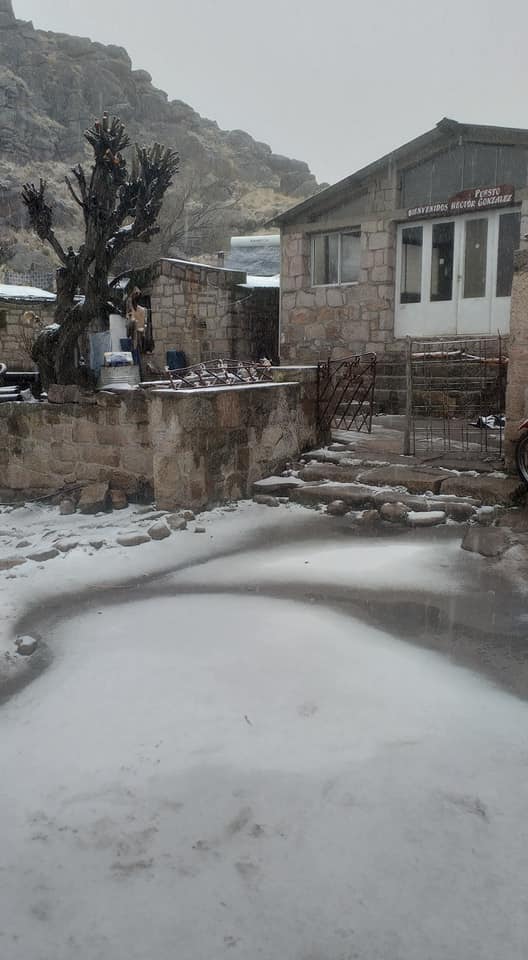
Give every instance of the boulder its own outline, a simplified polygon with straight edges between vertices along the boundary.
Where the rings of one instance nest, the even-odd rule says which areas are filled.
[[[444,523],[446,520],[446,513],[443,511],[431,511],[427,512],[411,512],[407,514],[407,524],[412,527],[429,527]]]
[[[410,511],[408,506],[401,502],[386,502],[380,509],[380,516],[385,520],[392,523],[400,523],[405,521]]]
[[[146,543],[150,542],[150,538],[147,534],[139,533],[132,533],[120,535],[115,539],[117,543],[122,546],[129,547],[137,546]]]
[[[128,498],[126,494],[123,490],[119,489],[111,489],[110,493],[111,505],[114,510],[125,509],[128,505]]]
[[[89,542],[89,546],[93,548],[93,549],[97,551],[101,549],[105,544],[105,540],[90,540]]]
[[[76,506],[73,500],[69,499],[63,499],[59,504],[59,513],[64,516],[73,515],[76,511]]]
[[[181,516],[177,514],[171,514],[166,517],[166,521],[172,531],[181,531],[187,529],[187,521]]]
[[[265,505],[269,507],[279,507],[279,502],[277,498],[270,495],[258,494],[253,498],[254,502],[261,505]]]
[[[349,508],[347,504],[342,500],[335,500],[328,504],[326,510],[327,514],[334,516],[342,516],[349,512]]]
[[[66,394],[66,389],[65,385],[57,384],[48,384],[47,393],[47,398],[49,403],[58,404],[62,404],[66,402],[65,398]]]
[[[253,485],[253,490],[255,494],[271,494],[288,491],[297,487],[303,485],[303,480],[293,476],[273,476],[257,481]]]
[[[59,550],[54,547],[46,550],[41,550],[31,554],[27,554],[27,559],[31,560],[35,562],[44,562],[56,558],[59,554]]]
[[[307,484],[292,491],[289,498],[293,501],[310,506],[316,506],[321,503],[329,503],[335,500],[343,500],[351,508],[372,507],[375,495],[378,491],[377,488],[357,483],[343,484],[334,483],[322,484]]]
[[[482,506],[477,510],[476,514],[476,518],[478,523],[484,526],[491,526],[496,517],[497,513],[495,506]]]
[[[494,558],[502,556],[509,548],[513,544],[506,529],[499,527],[494,527],[478,525],[470,525],[467,530],[461,545],[463,549],[470,552],[477,553],[485,557]]]
[[[373,509],[369,509],[362,512],[357,518],[357,523],[361,526],[367,528],[371,528],[377,525],[380,519],[380,515],[377,510]]]
[[[78,504],[79,511],[84,514],[93,514],[98,513],[107,509],[110,501],[110,495],[108,481],[89,484],[83,488]]]
[[[184,510],[180,512],[180,516],[184,519],[189,522],[194,520],[195,519],[195,515],[193,511],[188,509],[189,510]]]
[[[524,498],[526,491],[524,484],[519,479],[512,477],[504,477],[461,475],[450,477],[443,482],[441,489],[442,494],[452,494],[464,498],[468,497],[475,498],[488,505],[501,504],[513,504]]]
[[[31,542],[28,540],[22,540],[16,544],[17,549],[21,549],[26,548],[31,546]]]
[[[171,536],[171,531],[167,525],[165,521],[158,521],[151,526],[148,531],[149,536],[152,540],[159,541],[163,540]]]
[[[206,532],[206,528],[203,526],[196,526],[194,529],[194,533],[199,534],[205,534]]]
[[[475,514],[476,510],[475,506],[466,501],[448,501],[450,500],[444,502],[443,508],[449,518],[459,522],[463,522],[472,518]]]
[[[424,496],[407,494],[401,491],[387,489],[383,489],[374,495],[374,505],[379,508],[385,504],[392,503],[403,503],[410,510],[425,512],[432,508],[432,500]]]
[[[54,546],[62,553],[67,553],[78,547],[79,543],[78,541],[71,539],[73,540],[60,540],[55,542]]]
[[[18,654],[25,656],[31,656],[36,650],[38,646],[38,640],[32,636],[26,635],[17,638],[15,642]]]

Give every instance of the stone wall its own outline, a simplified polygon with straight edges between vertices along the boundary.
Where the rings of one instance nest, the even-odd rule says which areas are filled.
[[[281,287],[281,361],[287,363],[310,363],[317,360],[373,351],[381,355],[401,347],[394,342],[394,317],[396,236],[395,211],[400,204],[396,174],[390,167],[385,175],[372,179],[363,193],[337,208],[315,222],[288,226],[283,229]],[[351,229],[355,227],[361,230],[360,278],[357,283],[328,286],[313,286],[311,280],[311,239],[314,234],[327,230]]]
[[[516,252],[512,293],[509,350],[508,379],[506,403],[506,461],[509,466],[514,465],[514,445],[518,437],[519,422],[528,417],[528,248]]]
[[[376,352],[380,359],[402,353],[405,340],[395,338],[395,283],[397,224],[406,220],[407,212],[403,207],[398,169],[389,160],[384,174],[369,178],[354,194],[334,200],[335,206],[306,220],[300,212],[298,220],[284,225],[282,229],[282,253],[280,327],[281,362],[305,364],[330,357],[334,359],[355,353]],[[361,232],[360,276],[357,283],[314,287],[311,281],[311,239],[319,233],[357,229]],[[521,235],[526,231],[528,222],[528,189],[516,191],[516,200],[521,203]]]
[[[108,393],[97,393],[91,403],[34,404],[14,403],[0,405],[0,488],[29,494],[61,489],[66,484],[105,480],[132,496],[141,496],[142,492],[152,490],[153,475],[148,401],[144,395],[132,394],[124,399]]]
[[[152,424],[155,441],[153,452],[154,487],[157,505],[163,508],[190,505],[197,508],[250,495],[253,482],[282,467],[285,461],[298,456],[302,450],[316,442],[315,419],[308,422],[302,405],[301,385],[297,383],[276,383],[229,389],[219,388],[201,392],[185,391],[171,397],[159,395],[152,400]]]
[[[0,301],[0,362],[6,363],[9,368],[14,369],[28,370],[35,369],[25,345],[31,338],[34,322],[23,318],[25,313],[33,313],[49,323],[53,322],[54,304],[37,303],[33,301],[25,302]]]
[[[264,476],[317,441],[315,406],[315,371],[307,371],[300,382],[282,382],[227,388],[116,395],[100,392],[82,403],[0,404],[0,486],[5,492],[28,496],[60,489],[66,484],[105,480],[117,489],[124,489],[133,500],[153,496],[162,508],[186,506],[198,508],[250,495],[252,482]]]
[[[234,357],[247,355],[249,345],[243,342],[243,332],[234,317],[236,302],[245,295],[237,285],[244,282],[246,274],[186,263],[182,261],[162,260],[155,267],[155,273],[151,288],[143,291],[150,294],[153,329],[155,343],[154,362],[159,369],[163,370],[166,364],[166,354],[168,350],[180,350],[185,352],[188,365],[219,357]]]

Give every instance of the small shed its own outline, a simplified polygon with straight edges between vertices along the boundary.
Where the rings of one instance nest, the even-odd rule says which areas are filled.
[[[55,294],[39,288],[27,286],[7,284],[0,284],[0,362],[6,364],[11,369],[29,370],[35,368],[29,353],[35,327],[41,321],[52,322],[56,299]]]

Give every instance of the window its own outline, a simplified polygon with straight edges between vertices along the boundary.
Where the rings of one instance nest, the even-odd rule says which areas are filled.
[[[401,288],[400,299],[401,304],[412,303],[419,303],[421,298],[422,258],[423,236],[423,227],[408,227],[402,230]]]
[[[5,329],[7,326],[7,312],[5,309],[1,309],[3,310],[0,310],[0,329]]]
[[[455,223],[451,222],[437,223],[433,224],[432,231],[431,287],[430,301],[448,301],[452,299],[454,234]]]
[[[358,282],[360,270],[360,230],[341,232],[317,235],[312,240],[312,285],[334,285]]]
[[[464,299],[485,297],[486,293],[487,240],[488,230],[488,220],[484,218],[470,220],[466,221],[465,245]]]
[[[511,296],[515,250],[520,246],[520,212],[502,214],[499,219],[499,229],[496,297],[507,297]]]

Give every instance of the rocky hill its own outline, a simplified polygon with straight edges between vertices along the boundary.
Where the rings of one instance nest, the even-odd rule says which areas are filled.
[[[200,223],[199,209],[213,211],[210,217],[202,217],[202,226],[178,243],[191,248],[180,252],[206,252],[232,231],[252,232],[274,213],[320,189],[307,164],[272,153],[271,148],[239,130],[224,131],[213,121],[205,119],[182,101],[168,99],[166,94],[155,87],[148,72],[134,69],[125,49],[69,35],[34,29],[33,24],[16,19],[11,0],[0,0],[0,232],[16,231],[15,266],[23,270],[32,261],[43,267],[47,252],[24,231],[25,219],[20,200],[21,183],[42,176],[49,181],[54,198],[57,223],[70,235],[78,233],[77,213],[62,182],[71,165],[88,157],[82,134],[93,118],[105,110],[124,119],[134,140],[142,144],[156,140],[178,149],[182,163],[181,173],[168,205],[176,214],[184,201],[187,214],[194,211],[194,220]]]

